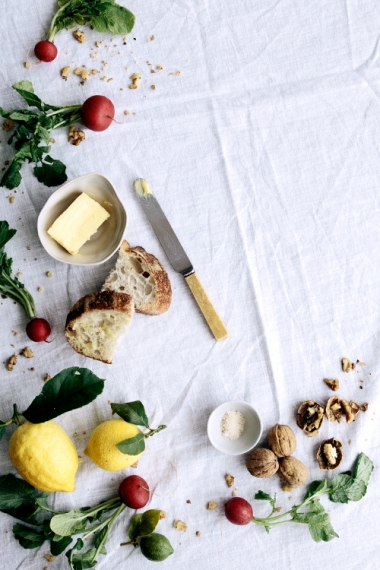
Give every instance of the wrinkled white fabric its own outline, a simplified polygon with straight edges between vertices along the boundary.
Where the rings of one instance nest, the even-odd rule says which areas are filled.
[[[78,148],[67,143],[67,130],[57,131],[50,154],[66,163],[68,179],[91,172],[102,173],[115,185],[129,216],[124,238],[157,256],[169,273],[174,295],[170,310],[157,318],[136,314],[111,366],[81,357],[66,343],[63,331],[68,308],[84,294],[99,290],[116,257],[97,267],[75,267],[54,261],[43,249],[36,230],[37,216],[53,190],[38,183],[30,165],[23,165],[21,186],[15,192],[0,188],[1,216],[18,232],[6,248],[22,281],[34,295],[38,313],[53,321],[56,338],[52,344],[33,344],[34,360],[20,357],[12,373],[3,365],[0,373],[1,419],[10,418],[14,401],[23,410],[41,390],[45,373],[52,375],[69,366],[87,367],[107,381],[102,395],[85,408],[62,415],[57,421],[67,430],[84,460],[78,471],[75,493],[52,496],[52,507],[63,510],[91,505],[113,496],[126,473],[103,472],[82,454],[94,426],[112,417],[109,402],[143,401],[153,427],[164,422],[169,427],[149,440],[136,472],[145,478],[155,492],[149,506],[167,511],[157,530],[168,537],[176,552],[162,564],[167,569],[188,568],[276,570],[280,568],[373,568],[377,557],[380,489],[378,468],[379,442],[380,211],[379,188],[380,14],[376,0],[260,1],[172,0],[122,3],[136,14],[136,25],[124,46],[123,37],[102,36],[86,27],[87,42],[79,45],[68,30],[57,35],[58,57],[53,63],[22,66],[47,28],[56,2],[1,2],[2,64],[0,70],[0,106],[9,110],[25,106],[11,86],[22,78],[31,80],[39,97],[55,105],[80,103],[95,93],[110,97],[116,106],[116,122],[101,134],[86,130],[86,139]],[[267,533],[259,526],[234,527],[223,517],[223,504],[232,494],[223,477],[233,474],[238,495],[252,502],[257,516],[265,516],[269,505],[253,500],[258,490],[276,494],[283,511],[301,500],[306,488],[283,493],[277,476],[259,481],[245,469],[245,456],[226,456],[215,450],[207,440],[207,417],[217,405],[233,398],[253,403],[263,420],[262,446],[269,428],[277,422],[290,425],[298,436],[295,456],[307,465],[310,481],[331,476],[320,470],[314,455],[321,440],[337,436],[343,443],[342,471],[350,470],[359,452],[365,452],[376,464],[367,495],[360,503],[337,504],[321,499],[339,536],[329,543],[314,544],[305,525],[286,524]],[[132,190],[135,178],[144,177],[152,187],[230,334],[226,341],[215,342],[183,278],[171,268]],[[324,422],[319,436],[309,440],[295,425],[295,411],[302,400],[313,399],[324,404],[332,394],[322,378],[339,378],[341,397],[370,405],[351,425]],[[42,557],[50,551],[48,543],[36,550],[23,550],[12,536],[13,519],[0,513],[3,567],[9,569],[69,568],[64,554],[50,564]],[[99,557],[98,568],[151,568],[151,563],[132,547],[121,547],[132,512],[126,512],[116,523],[107,545],[108,555]],[[31,343],[24,333],[27,320],[21,309],[8,300],[1,300],[1,362]],[[65,82],[59,72],[67,65],[98,70],[84,85],[74,71]],[[6,454],[12,427],[0,442],[0,474],[15,473]],[[0,133],[1,166],[13,156],[4,131]],[[341,369],[342,356],[367,363],[346,375]],[[138,89],[128,89],[133,72],[142,75]],[[178,519],[188,524],[186,533],[179,533],[172,525]],[[217,510],[206,510],[207,501],[218,502]]]

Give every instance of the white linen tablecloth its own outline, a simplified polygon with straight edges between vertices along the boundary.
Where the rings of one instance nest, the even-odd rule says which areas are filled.
[[[78,148],[67,143],[67,131],[57,132],[51,154],[65,163],[69,180],[92,171],[108,176],[121,196],[129,218],[124,238],[157,256],[169,273],[174,295],[170,310],[157,318],[136,314],[111,366],[79,356],[65,341],[63,329],[69,307],[86,293],[99,290],[116,257],[97,267],[76,267],[55,262],[43,249],[36,231],[37,216],[53,190],[41,185],[32,174],[32,165],[23,165],[22,182],[16,192],[0,188],[1,216],[18,232],[6,248],[22,280],[35,297],[38,312],[53,321],[57,339],[51,344],[33,344],[34,360],[20,358],[12,373],[3,364],[0,373],[1,419],[9,419],[14,401],[24,410],[41,389],[46,372],[52,376],[68,366],[86,367],[107,381],[103,394],[87,407],[62,415],[58,420],[73,439],[81,456],[94,426],[112,417],[108,402],[143,401],[153,426],[166,422],[168,428],[151,439],[137,469],[155,492],[149,505],[168,513],[157,529],[168,537],[176,552],[163,563],[163,568],[260,569],[374,568],[378,547],[380,484],[379,478],[380,266],[380,46],[380,10],[376,0],[262,1],[171,0],[121,3],[136,14],[136,25],[127,40],[84,28],[88,42],[79,45],[68,30],[57,35],[58,57],[53,63],[22,67],[37,40],[43,38],[56,2],[1,1],[2,64],[0,68],[0,106],[9,110],[25,106],[10,86],[22,79],[30,79],[41,99],[55,105],[80,103],[92,94],[103,94],[114,100],[117,121],[101,134],[86,130],[86,139]],[[259,481],[245,469],[245,456],[224,456],[207,441],[207,417],[217,405],[232,398],[251,402],[261,415],[264,429],[260,443],[265,446],[268,429],[277,422],[292,426],[298,443],[295,455],[307,465],[310,481],[324,477],[314,456],[321,439],[338,436],[345,448],[341,471],[349,470],[361,450],[376,463],[366,497],[360,503],[337,504],[321,499],[339,537],[328,543],[313,543],[305,525],[284,525],[267,533],[257,525],[233,526],[223,517],[223,504],[232,494],[223,477],[231,472],[238,494],[253,503],[256,515],[265,516],[267,505],[252,500],[258,489],[276,495],[284,509],[301,500],[306,488],[284,494],[277,476]],[[216,343],[182,277],[173,271],[133,193],[133,181],[140,176],[148,180],[229,331],[229,339]],[[295,411],[303,399],[325,402],[332,394],[323,381],[324,377],[340,379],[340,396],[370,405],[351,425],[325,422],[319,437],[309,440],[295,425]],[[115,495],[125,473],[102,472],[86,456],[78,471],[74,494],[56,494],[51,503],[61,510],[90,505]],[[36,550],[22,550],[11,534],[12,518],[0,513],[3,568],[36,570],[69,568],[64,554],[47,564],[48,542]],[[120,548],[132,512],[120,517],[107,544],[108,556],[99,557],[98,568],[151,568],[152,564],[135,549]],[[1,300],[1,362],[30,344],[24,331],[27,320],[21,309],[8,300]],[[83,85],[74,73],[64,82],[59,73],[65,65],[99,70]],[[0,443],[0,474],[15,473],[7,457],[10,428]],[[367,363],[349,374],[342,372],[342,357]],[[2,130],[0,148],[2,164],[13,157]],[[172,525],[176,518],[188,523],[187,533],[180,533]],[[131,73],[142,74],[137,90],[129,90]],[[206,510],[207,501],[218,502],[217,510]]]

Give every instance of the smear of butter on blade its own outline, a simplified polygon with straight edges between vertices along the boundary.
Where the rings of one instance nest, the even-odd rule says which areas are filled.
[[[146,180],[140,178],[134,181],[134,189],[137,195],[141,197],[148,195],[153,195],[153,193],[149,185]]]

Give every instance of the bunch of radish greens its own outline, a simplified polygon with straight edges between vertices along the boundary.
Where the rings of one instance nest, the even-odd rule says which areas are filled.
[[[12,190],[20,185],[22,178],[20,171],[24,162],[28,161],[36,164],[33,171],[38,181],[49,187],[60,185],[67,180],[66,167],[62,162],[50,156],[51,131],[60,128],[68,126],[79,121],[91,130],[100,131],[107,129],[114,118],[115,110],[113,103],[106,97],[101,95],[94,95],[81,104],[60,107],[44,103],[34,92],[33,84],[27,80],[23,80],[13,85],[14,89],[24,98],[28,105],[36,109],[24,109],[14,110],[9,112],[0,107],[0,115],[8,121],[8,129],[15,128],[8,142],[14,144],[15,155],[0,181],[0,185]]]
[[[59,8],[53,17],[46,35],[46,39],[39,41],[34,48],[34,52],[39,61],[48,62],[52,61],[56,58],[58,51],[54,43],[54,39],[58,32],[64,29],[69,29],[77,25],[84,25],[88,23],[97,31],[103,33],[110,32],[116,35],[124,35],[130,33],[134,25],[135,17],[131,12],[122,6],[118,5],[114,0],[59,0],[58,3]]]

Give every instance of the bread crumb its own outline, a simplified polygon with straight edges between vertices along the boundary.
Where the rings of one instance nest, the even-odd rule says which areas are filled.
[[[20,271],[16,273],[17,277],[22,277],[23,275],[21,271]]]
[[[178,520],[175,520],[173,524],[174,528],[177,528],[175,529],[182,532],[186,532],[187,528],[187,524],[182,521]]]
[[[46,274],[47,277],[50,278],[53,276],[52,272],[51,271],[47,271]]]
[[[130,89],[137,89],[139,85],[139,82],[141,78],[141,75],[137,73],[135,73],[129,78],[133,81],[132,82],[129,86]]]
[[[48,554],[44,555],[44,558],[49,562],[50,562],[54,561],[56,557],[51,554]]]
[[[124,114],[127,115],[131,114],[130,113],[130,111],[128,110],[124,110]]]
[[[188,499],[186,502],[187,504],[191,504],[191,500]]]
[[[155,40],[155,36],[153,34],[149,39],[149,41],[154,41]]]
[[[339,389],[339,380],[337,379],[330,379],[324,378],[324,381],[327,385],[333,391],[338,391]]]
[[[155,85],[151,85],[151,89],[154,90],[156,89],[156,86]]]
[[[102,43],[102,41],[96,41],[95,44],[96,47],[100,47]]]
[[[52,137],[51,136],[50,141],[53,145],[56,141],[56,139]]]
[[[37,291],[40,292],[44,291],[43,290],[43,287],[39,286],[38,288],[37,286]]]
[[[11,204],[13,204],[15,201],[15,197],[11,195],[7,196],[8,199]]]
[[[131,468],[137,468],[138,466],[139,460],[136,461],[136,462],[131,465]]]
[[[98,72],[99,74],[99,71],[95,69],[92,69],[91,72],[91,74],[96,75]]]
[[[237,490],[233,490],[231,494],[232,494],[232,495],[234,498],[237,494]]]
[[[157,65],[156,68],[158,70],[162,70],[163,68],[163,66],[161,65]]]
[[[166,512],[162,510],[160,512],[160,517],[159,515],[160,520],[166,518]]]
[[[207,509],[209,510],[213,510],[217,507],[217,503],[212,501],[209,501],[207,504]]]
[[[17,362],[17,356],[18,355],[14,354],[9,358],[7,365],[7,369],[10,371],[12,371]]]
[[[182,75],[182,71],[179,70],[176,72],[176,76],[178,76]]]
[[[24,64],[24,66],[26,69],[30,69],[31,65],[27,60]]]
[[[86,37],[83,31],[78,29],[74,31],[73,30],[72,34],[75,39],[80,43],[85,43],[86,41]]]
[[[201,532],[200,531],[196,531],[196,533],[195,533],[197,537],[201,536]]]
[[[50,380],[51,378],[51,376],[47,373],[44,378],[43,381],[46,382]]]
[[[20,354],[29,359],[34,357],[34,353],[33,352],[30,348],[31,347],[25,347],[20,353]]]
[[[90,72],[86,69],[83,69],[78,67],[74,70],[74,74],[79,76],[85,81],[87,81],[88,80],[90,76]]]
[[[226,474],[225,479],[229,488],[233,486],[234,482],[234,478],[230,473]]]
[[[348,373],[351,371],[352,367],[350,360],[347,358],[343,358],[342,361],[342,370],[347,373]]]
[[[5,131],[10,131],[14,128],[15,124],[14,124],[13,120],[9,119],[7,119],[3,122],[2,127],[2,129]],[[6,161],[5,164],[7,164]]]
[[[67,66],[61,69],[61,76],[66,82],[71,71],[71,67],[69,66]]]
[[[19,335],[20,334],[16,331],[12,330],[12,332],[13,336],[18,337]]]

